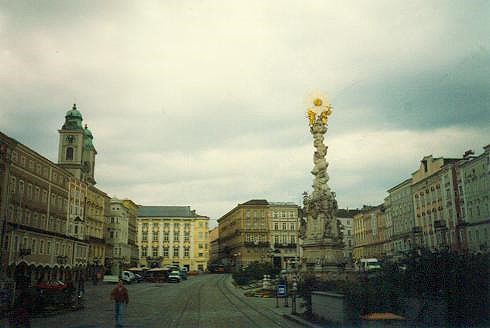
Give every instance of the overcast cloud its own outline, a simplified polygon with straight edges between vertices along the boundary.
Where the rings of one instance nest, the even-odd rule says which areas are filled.
[[[409,177],[424,155],[457,157],[470,148],[481,154],[482,147],[490,142],[490,22],[490,1],[342,1],[133,1],[129,2],[87,1],[1,1],[0,6],[0,130],[53,160],[57,160],[58,132],[67,111],[75,101],[92,132],[98,153],[95,172],[99,188],[113,196],[130,198],[143,205],[190,205],[200,213],[217,219],[238,203],[254,198],[299,202],[303,191],[311,190],[312,142],[305,117],[308,95],[317,91],[326,92],[334,107],[327,136],[330,183],[341,206],[350,208],[382,202],[388,189]]]

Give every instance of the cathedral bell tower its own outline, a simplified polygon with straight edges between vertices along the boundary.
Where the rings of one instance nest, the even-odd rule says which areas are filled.
[[[65,122],[59,131],[59,141],[58,164],[65,169],[71,172],[77,178],[94,186],[96,182],[94,178],[95,156],[97,153],[93,144],[93,135],[86,125],[82,128],[82,123],[83,119],[75,104],[72,109],[67,112],[65,116]]]

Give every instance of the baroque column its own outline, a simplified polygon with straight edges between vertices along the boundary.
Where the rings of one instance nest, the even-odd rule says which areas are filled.
[[[343,246],[341,233],[339,228],[339,224],[335,216],[337,208],[337,203],[335,199],[335,194],[330,189],[328,185],[329,177],[327,172],[328,164],[326,157],[328,147],[324,144],[324,137],[327,131],[328,125],[328,119],[332,112],[332,107],[328,104],[324,105],[323,99],[318,98],[313,101],[313,107],[308,109],[307,114],[309,121],[310,131],[313,137],[313,144],[315,148],[313,159],[314,166],[311,172],[314,177],[312,187],[314,188],[310,196],[306,191],[303,195],[303,217],[301,223],[300,237],[303,241],[303,270],[310,271],[336,271],[343,258],[342,250]]]

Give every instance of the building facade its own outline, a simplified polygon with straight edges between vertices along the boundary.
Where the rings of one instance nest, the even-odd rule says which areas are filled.
[[[139,260],[139,252],[137,244],[137,222],[138,210],[139,206],[129,199],[124,199],[122,204],[126,207],[128,215],[128,244],[130,247],[130,264],[128,264],[132,267],[137,267]]]
[[[454,172],[453,167],[460,159],[433,158],[432,156],[425,156],[422,160],[419,169],[412,174],[412,181],[411,185],[415,219],[415,225],[413,229],[414,235],[414,247],[420,249],[426,249],[432,251],[449,248],[456,243],[454,232],[457,224],[456,215],[456,207],[453,196],[454,188]]]
[[[2,224],[2,238],[4,245],[2,249],[2,269],[6,271],[9,277],[16,279],[18,283],[34,283],[40,279],[46,280],[53,279],[68,280],[75,279],[85,271],[89,245],[81,236],[70,233],[70,226],[68,221],[69,201],[70,173],[19,142],[0,133],[0,141],[2,152],[2,179],[1,212],[4,216]]]
[[[343,251],[344,259],[344,263],[352,263],[353,259],[354,235],[353,225],[353,221],[354,215],[358,214],[360,211],[356,209],[352,210],[353,209],[337,209],[336,213],[337,219],[340,223],[340,227],[342,234],[342,238],[344,246]]]
[[[223,216],[218,220],[220,241],[220,261],[231,270],[237,270],[254,262],[272,263],[272,256],[270,240],[269,222],[267,217],[269,203],[265,200],[252,200],[238,205]]]
[[[362,258],[384,258],[386,255],[386,251],[390,242],[390,225],[386,218],[384,204],[373,207],[369,206],[364,206],[361,212],[355,215],[353,219],[353,230],[354,237],[353,260],[357,261]]]
[[[207,269],[209,258],[209,248],[208,217],[199,215],[188,206],[140,206],[138,210],[137,227],[137,243],[139,250],[139,265],[145,267],[163,267],[171,265],[178,265],[192,271],[198,270],[203,271]]]
[[[254,199],[238,205],[223,216],[218,221],[220,250],[219,255],[219,262],[232,270],[238,270],[254,262],[270,263],[275,267],[281,269],[296,268],[299,261],[299,243],[298,239],[299,229],[299,208],[295,203],[281,202],[270,202],[266,200]]]
[[[461,164],[459,168],[461,181],[460,182],[461,189],[464,201],[461,206],[464,223],[465,233],[464,237],[467,242],[466,247],[469,251],[474,253],[483,252],[488,252],[490,245],[490,145],[484,146],[484,152],[478,156]]]
[[[219,227],[216,227],[210,230],[209,231],[209,257],[210,255],[209,263],[212,264],[217,264],[219,260]]]
[[[298,240],[299,228],[298,206],[294,203],[282,202],[269,202],[269,206],[267,212],[267,217],[269,222],[270,238],[270,242],[273,248],[273,261],[274,267],[283,269],[292,268],[296,268],[299,262]]]
[[[392,229],[391,232],[391,247],[394,259],[397,260],[406,255],[413,250],[412,246],[414,222],[414,212],[411,188],[412,182],[410,178],[397,185],[388,190],[388,195],[385,200],[386,217],[390,220]]]

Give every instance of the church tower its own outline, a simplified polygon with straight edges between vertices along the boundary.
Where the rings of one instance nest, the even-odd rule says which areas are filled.
[[[81,114],[77,109],[76,104],[74,104],[72,109],[67,112],[65,116],[65,122],[59,131],[59,141],[58,164],[65,169],[71,172],[77,178],[94,186],[96,182],[94,178],[95,156],[97,153],[93,144],[93,136],[86,124],[84,129],[82,123],[83,119]]]

